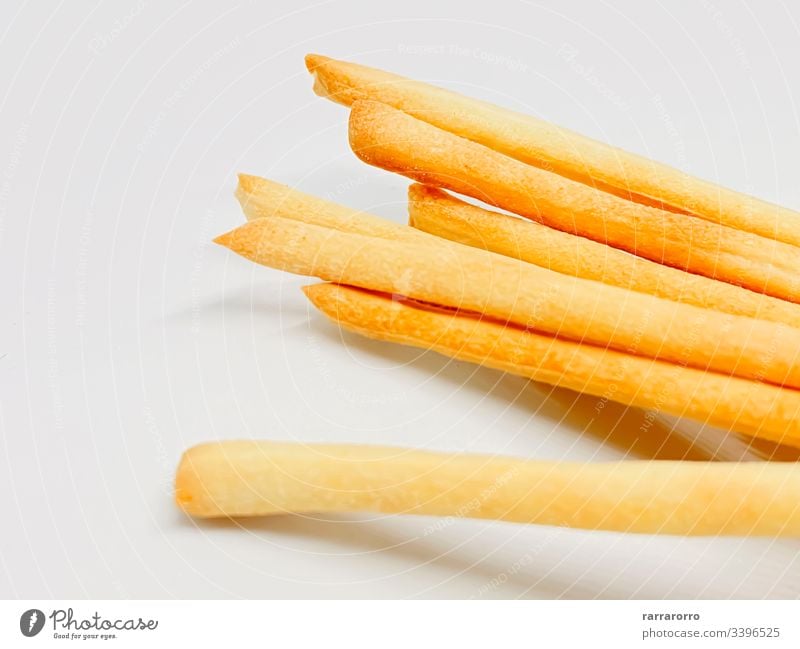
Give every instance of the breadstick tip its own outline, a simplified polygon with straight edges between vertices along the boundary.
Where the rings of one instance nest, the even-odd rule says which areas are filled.
[[[235,239],[235,229],[225,233],[214,238],[213,242],[219,245],[232,249]]]
[[[316,293],[315,288],[321,284],[313,284],[311,285],[306,285],[301,287],[301,289],[306,296],[313,302],[313,297]]]
[[[426,193],[424,184],[418,183],[412,183],[408,188],[408,201],[413,202],[422,199]]]
[[[330,62],[335,62],[331,58],[315,54],[308,54],[305,58],[305,62],[307,69],[312,76],[313,82],[312,90],[317,95],[324,98],[328,98],[336,102],[347,105],[352,101],[349,97],[350,93],[346,92],[342,93],[336,93],[337,84],[336,75],[324,75],[323,67]],[[333,83],[333,87],[329,87],[329,82]]]
[[[216,447],[220,444],[215,442],[197,445],[186,450],[182,455],[175,475],[174,492],[175,501],[179,508],[190,515],[202,515],[203,509],[199,502],[203,493],[203,487],[198,474],[197,462],[202,462],[203,455],[212,447]]]
[[[449,195],[439,188],[421,183],[412,183],[408,189],[408,197],[409,201],[419,201],[427,199],[438,199],[445,198]]]
[[[213,242],[247,258],[252,258],[255,252],[258,248],[259,234],[259,230],[249,227],[255,222],[251,221],[240,226],[213,239]]]
[[[253,192],[259,180],[259,177],[244,173],[238,173],[238,187],[242,190],[248,193]]]
[[[331,282],[321,282],[316,284],[306,285],[301,287],[304,294],[314,307],[329,317],[335,320],[335,304],[342,294],[342,285]]]
[[[252,194],[269,192],[276,199],[279,192],[282,199],[288,194],[294,191],[291,187],[281,183],[254,175],[243,173],[238,173],[238,179],[237,196],[244,198],[249,198]]]
[[[395,130],[393,120],[399,113],[401,116],[405,114],[383,103],[370,100],[357,100],[352,102],[348,126],[348,138],[352,150],[362,161],[378,166],[383,166],[376,160],[372,160],[376,154],[382,162],[385,156],[379,155],[387,140],[392,137]]]
[[[312,299],[312,295],[316,294],[315,288],[322,284],[313,284],[311,285],[306,285],[301,287],[301,289],[304,293],[310,299]]]
[[[412,183],[408,188],[408,225],[415,228],[417,223],[416,216],[416,203],[424,201],[428,195],[428,187],[420,183]]]
[[[306,67],[309,73],[313,73],[319,67],[320,67],[328,62],[334,60],[329,57],[323,55],[312,53],[308,53],[304,58]]]
[[[432,202],[437,202],[446,201],[453,198],[448,193],[436,187],[419,183],[412,183],[408,189],[408,225],[416,228],[419,223],[418,217],[419,209],[423,207],[421,204],[429,204]]]

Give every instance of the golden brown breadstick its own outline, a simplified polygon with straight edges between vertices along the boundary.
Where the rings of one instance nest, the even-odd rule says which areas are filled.
[[[482,144],[525,163],[550,170],[560,175],[646,205],[663,206],[675,211],[692,213],[706,220],[800,246],[800,213],[705,181],[665,165],[591,139],[545,121],[369,67],[311,54],[306,57],[306,65],[315,78],[314,90],[320,95],[346,105],[365,99],[380,101],[455,134]]]
[[[726,429],[800,447],[800,392],[774,386],[676,365],[524,330],[485,319],[438,311],[353,288],[332,284],[317,284],[303,289],[316,307],[341,326],[371,338],[433,350],[447,356],[523,376],[546,384],[570,389],[627,405],[689,418]]]
[[[278,269],[467,310],[575,340],[581,340],[670,361],[795,387],[800,387],[800,330],[776,323],[730,315],[566,275],[503,256],[431,237],[418,242],[396,241],[348,233],[276,217],[253,220],[214,240],[253,261]]]
[[[638,204],[520,162],[480,145],[437,128],[386,105],[375,102],[355,102],[351,110],[350,141],[354,152],[364,161],[424,183],[441,186],[479,199],[558,229],[617,247],[654,261],[732,283],[779,298],[800,301],[800,279],[797,272],[800,248],[702,220]]]
[[[592,241],[537,224],[469,205],[435,188],[416,184],[409,188],[409,208],[414,227],[427,233],[510,256],[564,273],[721,311],[800,326],[800,306],[700,276],[661,265]],[[277,216],[360,234],[400,240],[412,240],[419,232],[359,210],[355,210],[306,194],[282,184],[252,175],[240,174],[236,195],[248,219]]]
[[[239,182],[235,194],[248,220],[276,216],[348,232],[391,239],[404,239],[415,240],[426,235],[417,230],[394,223],[368,213],[343,206],[339,204],[316,197],[279,183],[252,175],[239,174]]]
[[[246,441],[206,443],[189,449],[183,456],[176,475],[176,501],[183,510],[195,517],[261,516],[286,513],[371,512],[477,518],[620,532],[690,535],[800,536],[800,473],[791,464],[636,461],[605,463],[574,463],[522,460],[499,456],[437,453],[399,448],[361,445],[336,445]]]
[[[743,288],[659,264],[593,241],[544,226],[538,223],[487,210],[464,202],[437,188],[413,183],[409,189],[409,224],[425,232],[478,248],[489,250],[563,273],[724,312],[758,318],[800,327],[800,305],[750,291]]]

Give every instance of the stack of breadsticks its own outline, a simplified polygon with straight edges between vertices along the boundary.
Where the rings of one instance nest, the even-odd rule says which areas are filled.
[[[349,138],[354,153],[365,162],[414,179],[409,191],[409,226],[401,226],[258,177],[241,175],[236,194],[248,221],[215,241],[259,264],[325,280],[303,290],[310,301],[337,324],[368,337],[411,345],[628,405],[692,419],[757,438],[800,447],[800,215],[529,117],[371,68],[313,55],[306,58],[318,94],[350,107]],[[372,447],[314,446],[249,442],[200,445],[185,454],[177,474],[177,500],[186,511],[195,516],[234,516],[278,513],[361,510],[466,516],[611,530],[683,534],[800,535],[800,474],[791,463],[630,462],[578,465]],[[445,189],[507,211],[502,213],[462,201]]]

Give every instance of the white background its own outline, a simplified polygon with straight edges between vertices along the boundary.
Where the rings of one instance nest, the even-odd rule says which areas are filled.
[[[0,327],[0,597],[191,597],[615,597],[794,597],[800,594],[800,543],[794,541],[658,538],[461,521],[431,531],[431,520],[410,517],[350,516],[194,523],[172,506],[171,481],[181,452],[192,444],[212,439],[255,438],[378,443],[556,459],[599,460],[626,457],[752,457],[739,440],[700,430],[695,444],[659,425],[640,436],[642,413],[580,397],[437,356],[346,336],[309,308],[298,287],[309,281],[254,266],[209,241],[243,220],[232,194],[237,170],[262,175],[403,222],[406,181],[359,163],[346,147],[346,110],[314,96],[301,58],[310,51],[358,60],[523,110],[761,197],[799,208],[800,128],[800,11],[790,2],[403,2],[254,3],[8,3],[0,8]]]

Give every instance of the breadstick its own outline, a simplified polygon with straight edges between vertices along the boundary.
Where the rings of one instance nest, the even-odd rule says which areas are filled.
[[[299,191],[282,184],[252,175],[239,174],[239,182],[235,194],[248,220],[275,216],[349,232],[382,238],[415,240],[419,237],[428,237],[420,231],[397,224],[365,212],[349,208]]]
[[[624,404],[692,419],[725,429],[800,447],[800,392],[783,388],[667,363],[533,332],[488,320],[429,309],[349,287],[332,284],[319,284],[303,288],[306,295],[324,314],[345,328],[374,339],[394,342],[436,351],[446,356],[494,368],[541,382]]]
[[[729,313],[764,319],[800,327],[800,306],[696,275],[660,265],[584,238],[567,234],[527,220],[518,219],[469,205],[433,187],[413,184],[409,190],[410,217],[416,230],[306,194],[282,184],[252,175],[240,174],[236,195],[248,219],[278,216],[348,232],[398,240],[413,240],[416,235],[432,234],[475,247],[484,248],[564,273]]]
[[[563,273],[728,313],[785,323],[793,327],[800,327],[800,305],[757,293],[729,284],[661,265],[585,238],[572,235],[526,220],[487,210],[466,203],[439,189],[414,183],[409,189],[409,225],[434,235],[515,258]]]
[[[789,464],[646,461],[580,463],[522,460],[499,456],[439,453],[399,448],[362,445],[313,445],[260,441],[229,441],[203,444],[189,449],[182,457],[176,476],[176,504],[194,517],[260,516],[289,513],[368,512],[478,518],[576,528],[652,534],[759,536],[800,536],[800,473]]]
[[[512,159],[485,147],[437,128],[386,105],[375,102],[355,102],[351,110],[350,141],[352,149],[365,162],[406,176],[423,183],[440,186],[471,196],[561,230],[608,244],[654,261],[738,285],[779,298],[800,301],[800,285],[797,270],[800,252],[796,247],[702,220],[634,203]]]
[[[725,314],[566,275],[500,255],[450,242],[429,241],[407,242],[363,236],[276,217],[253,220],[214,240],[254,262],[278,269],[467,310],[575,340],[582,340],[655,358],[800,388],[800,330],[776,323]]]
[[[800,213],[702,180],[668,166],[594,140],[539,119],[369,67],[311,54],[306,57],[306,65],[315,78],[314,90],[317,94],[349,106],[356,100],[369,99],[385,103],[459,136],[472,140],[525,163],[550,170],[560,175],[640,203],[695,215],[709,221],[800,246]]]

